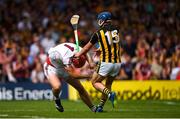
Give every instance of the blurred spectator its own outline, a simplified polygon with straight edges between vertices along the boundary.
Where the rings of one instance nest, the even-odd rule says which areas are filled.
[[[180,59],[180,52],[179,48],[180,40],[180,12],[179,1],[159,1],[155,0],[149,1],[130,1],[120,0],[106,1],[100,0],[96,1],[80,1],[74,0],[73,5],[71,0],[20,0],[0,0],[0,40],[3,44],[3,47],[1,47],[0,56],[0,77],[3,78],[3,83],[7,77],[8,81],[13,81],[12,70],[13,72],[16,66],[12,67],[12,65],[17,63],[17,59],[13,58],[11,51],[11,44],[17,43],[16,50],[17,54],[24,58],[20,61],[24,62],[25,70],[30,73],[34,70],[35,62],[36,58],[40,58],[42,64],[45,60],[47,51],[51,47],[58,43],[69,42],[75,42],[72,26],[69,22],[70,17],[75,13],[79,14],[81,18],[78,32],[80,45],[84,45],[90,38],[88,37],[97,29],[96,18],[98,13],[102,11],[110,11],[113,16],[115,24],[120,27],[122,44],[121,53],[127,53],[130,58],[132,63],[141,64],[141,61],[145,59],[152,62],[152,76],[159,79],[169,79],[173,69],[178,68],[178,59]],[[131,77],[131,74],[127,73],[129,66],[129,62],[128,65],[121,70],[125,72],[119,75],[125,77]],[[94,57],[97,62],[99,57]],[[158,53],[158,59],[154,54]],[[136,70],[137,66],[132,68]],[[31,76],[27,72],[27,76]],[[161,74],[159,78],[159,73]]]
[[[148,44],[147,43],[143,37],[141,40],[141,38],[138,40],[136,52],[137,59],[138,61],[144,59],[147,55],[148,57],[148,50],[150,49]]]
[[[116,77],[117,79],[126,80],[131,80],[133,78],[133,74],[134,64],[132,63],[130,55],[126,54],[122,55],[124,56],[125,62],[123,62],[122,66],[120,67],[122,67],[120,71],[120,73],[118,77]]]
[[[126,35],[125,37],[125,41],[121,41],[125,43],[123,43],[123,48],[126,53],[132,57],[136,56],[135,55],[136,45],[132,39],[132,36],[130,35]]]
[[[170,77],[171,80],[176,80],[176,79],[180,80],[179,77],[180,79],[180,59],[179,60],[178,58],[177,67],[172,68],[171,74]]]
[[[172,56],[172,62],[173,60],[172,66],[174,67],[178,66],[178,62],[180,58],[180,44],[178,45],[176,45],[175,50],[175,51]]]
[[[153,44],[151,48],[152,50],[152,54],[155,53],[158,55],[160,54],[161,51],[162,53],[162,47],[163,49],[162,44],[160,40],[160,38],[156,38],[154,43]]]
[[[29,55],[33,57],[34,58],[37,56],[40,51],[40,47],[39,49],[40,45],[40,41],[39,37],[35,34],[33,34],[33,38],[32,41],[33,41],[31,45],[30,46],[30,51]]]
[[[171,57],[173,53],[173,48],[176,46],[173,46],[172,39],[171,40],[169,36],[166,40],[165,38],[164,45],[165,50],[166,48],[166,55],[167,57]]]
[[[29,74],[28,63],[25,57],[24,59],[21,54],[17,54],[16,59],[12,64],[13,72],[14,76],[18,82],[25,82],[29,81],[29,77],[30,79]]]
[[[30,20],[30,16],[31,17],[29,13],[27,11],[23,11],[22,14],[23,19],[22,20],[18,22],[17,26],[18,30],[22,31],[25,30],[31,30],[32,28],[32,24]]]
[[[135,68],[134,75],[134,79],[137,80],[149,80],[150,79],[152,74],[151,67],[151,66],[148,62],[147,58],[142,59],[140,62],[137,63]]]
[[[13,59],[15,55],[15,48],[7,50],[6,48],[6,50],[10,52],[9,50],[13,51],[10,53],[5,52],[4,50],[5,50],[3,45],[6,45],[2,43],[0,43],[0,82],[5,82],[6,78],[7,77],[8,77],[8,81],[12,82],[16,82],[16,79],[13,77],[10,66],[12,64],[10,64]]]
[[[46,53],[47,53],[50,48],[54,46],[55,46],[55,42],[51,37],[51,35],[49,31],[48,30],[45,34],[45,37],[42,39],[41,44],[41,45],[44,49]]]
[[[160,64],[158,52],[156,52],[151,55],[153,55],[152,58],[151,66],[152,76],[153,79],[160,79],[161,78],[161,74],[163,69],[162,65]]]
[[[166,49],[163,49],[161,53],[160,51],[159,57],[160,65],[161,63],[164,67],[165,60],[167,59],[166,52],[167,52]]]
[[[169,80],[170,79],[170,75],[172,67],[172,64],[171,59],[165,59],[165,62],[163,64],[163,68],[161,76],[161,79]]]
[[[35,68],[32,70],[31,75],[31,81],[34,83],[45,83],[46,82],[44,73],[42,67],[42,63],[41,65],[40,59],[36,59],[35,64]]]

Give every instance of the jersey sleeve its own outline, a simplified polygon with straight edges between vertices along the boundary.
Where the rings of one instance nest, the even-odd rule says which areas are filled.
[[[98,41],[98,34],[96,33],[94,33],[91,38],[90,42],[93,44],[97,43]]]

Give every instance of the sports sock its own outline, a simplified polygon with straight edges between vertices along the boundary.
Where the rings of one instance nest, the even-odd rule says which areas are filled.
[[[61,99],[60,98],[60,96],[62,92],[60,91],[61,92],[52,90],[53,94],[54,101],[55,100]]]
[[[94,105],[91,107],[90,108],[92,112],[96,112],[97,107]]]
[[[100,104],[99,102],[98,106],[102,106],[103,107],[106,101],[106,100],[101,99]]]
[[[108,88],[104,88],[103,91],[104,95],[105,93],[109,98],[110,93],[111,93]]]
[[[53,97],[55,101],[56,100],[60,99],[59,95],[54,95],[53,93]]]
[[[54,96],[54,98],[53,96],[54,100],[59,100],[61,98],[57,97]]]

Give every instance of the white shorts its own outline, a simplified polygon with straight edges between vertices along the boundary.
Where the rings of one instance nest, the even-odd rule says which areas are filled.
[[[58,78],[61,78],[65,80],[69,78],[70,76],[68,72],[63,68],[60,68],[58,69],[52,66],[47,64],[48,63],[44,63],[44,72],[45,76],[49,79],[49,75],[52,74],[56,74],[54,75],[58,76]]]
[[[119,72],[121,67],[121,63],[113,63],[99,62],[98,66],[96,70],[97,73],[102,76],[110,76],[114,77],[118,75]]]

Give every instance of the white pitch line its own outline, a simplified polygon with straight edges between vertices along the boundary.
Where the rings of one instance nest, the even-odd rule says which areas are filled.
[[[8,117],[8,114],[0,114],[0,117]]]
[[[134,109],[135,108],[130,109],[125,109],[122,108],[118,109],[112,109],[107,111],[120,112],[141,112],[139,111],[143,112],[142,111],[141,109],[136,109],[138,108]],[[3,110],[0,112],[25,112],[23,111],[30,112],[34,112],[37,110]],[[154,109],[156,110],[152,109],[146,109],[144,111],[154,112],[154,111],[159,112],[166,111],[164,112],[168,111],[167,112],[171,110],[172,109]],[[88,110],[84,110],[74,109],[68,109],[64,111],[69,112],[88,112]],[[6,114],[3,114],[2,117],[4,115],[5,117]],[[47,109],[46,111],[48,111]],[[55,109],[54,111],[56,111]],[[0,116],[1,117],[1,114]]]
[[[143,111],[147,112],[168,112],[172,110],[170,109],[147,109]],[[120,109],[117,111],[122,112],[144,112],[140,109]]]
[[[177,103],[169,101],[167,101],[163,103],[166,103],[164,104],[172,105],[176,105]]]
[[[180,103],[179,103],[172,101],[159,101],[155,102],[151,102],[149,103],[156,104],[161,104],[174,105],[180,105]]]
[[[30,110],[17,109],[15,110],[1,110],[1,112],[21,112],[25,111],[30,112],[36,111],[37,110],[28,109]]]

